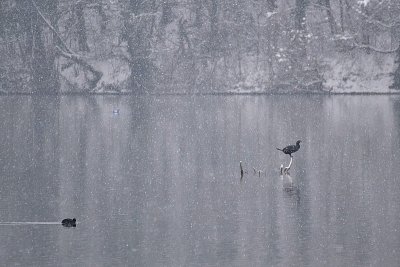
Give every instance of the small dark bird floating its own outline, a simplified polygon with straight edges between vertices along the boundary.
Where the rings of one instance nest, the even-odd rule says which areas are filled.
[[[293,156],[290,154],[297,152],[300,148],[301,139],[300,141],[299,139],[296,143],[296,145],[290,145],[282,149],[277,148],[277,150],[279,150],[286,154],[287,154],[291,157]]]
[[[76,227],[76,220],[75,218],[71,219],[69,218],[65,218],[67,219],[63,219],[62,222],[61,222],[64,227]]]

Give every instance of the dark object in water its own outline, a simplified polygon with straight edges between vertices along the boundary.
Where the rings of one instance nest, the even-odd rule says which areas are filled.
[[[286,154],[290,155],[291,158],[293,156],[290,154],[294,153],[300,149],[300,146],[301,140],[298,140],[296,143],[296,145],[290,145],[282,149],[277,148],[277,150],[279,150]]]
[[[241,181],[244,175],[244,171],[242,165],[242,161],[240,161],[240,167],[241,179]]]
[[[61,222],[64,227],[76,227],[76,220],[75,218],[71,219],[69,218],[65,218],[67,219],[63,219],[62,222]]]

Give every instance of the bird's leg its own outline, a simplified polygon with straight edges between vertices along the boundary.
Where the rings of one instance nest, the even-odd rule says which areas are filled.
[[[284,173],[286,173],[287,174],[291,167],[293,161],[293,157],[291,155],[290,158],[290,162],[288,166],[284,168]]]

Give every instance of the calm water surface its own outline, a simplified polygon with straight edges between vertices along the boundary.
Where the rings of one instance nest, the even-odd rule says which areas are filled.
[[[400,266],[400,98],[396,96],[294,96],[120,97],[106,96],[88,97],[66,96],[59,97],[0,97],[0,266],[281,266]],[[274,148],[294,143],[298,139],[303,140],[301,150],[295,154],[290,176],[279,174],[279,165],[289,163],[289,157]],[[78,225],[73,230],[55,223],[67,217],[77,217]],[[239,160],[248,173],[240,180]],[[264,171],[255,176],[253,169]],[[120,114],[112,114],[117,107]]]

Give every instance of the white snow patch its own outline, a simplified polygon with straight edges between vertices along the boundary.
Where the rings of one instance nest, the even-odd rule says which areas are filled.
[[[123,85],[128,81],[130,73],[129,65],[125,62],[116,58],[111,58],[106,60],[100,61],[93,63],[94,68],[104,74],[98,83],[97,87],[98,87],[99,91],[116,90],[121,91],[125,87],[127,87]]]
[[[358,0],[358,2],[357,3],[362,6],[365,6],[369,4],[370,0]]]
[[[268,12],[266,13],[267,17],[268,18],[269,18],[275,14],[277,14],[277,12]]]

